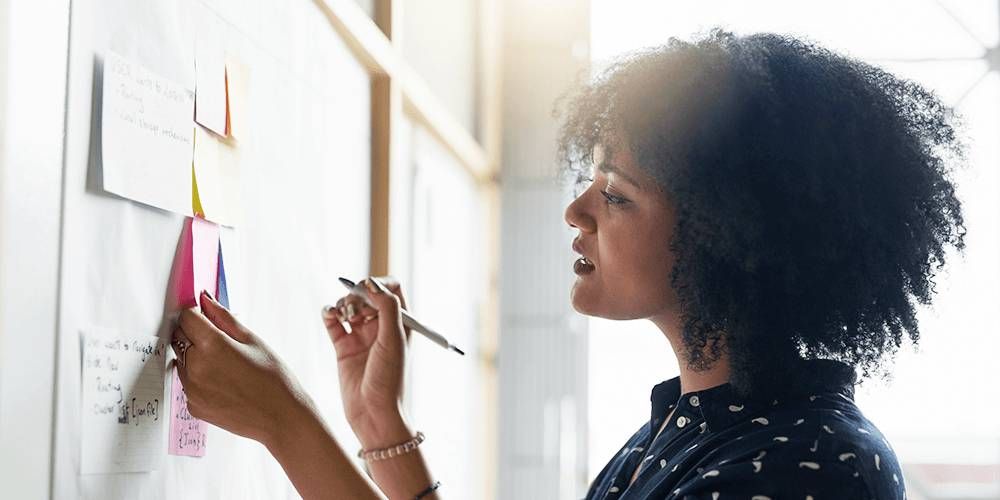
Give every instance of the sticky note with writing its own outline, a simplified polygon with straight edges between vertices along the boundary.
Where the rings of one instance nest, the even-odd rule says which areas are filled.
[[[101,119],[101,183],[104,190],[131,199],[160,208],[187,215],[191,215],[191,167],[195,126],[193,121],[194,99],[192,92],[177,83],[155,74],[113,52],[107,52],[104,58],[103,85]]]
[[[180,378],[178,376],[176,368],[172,369],[171,388],[170,429],[169,433],[168,454],[199,457],[205,455],[205,450],[207,431],[207,424],[191,415],[188,410],[187,401]]]
[[[82,389],[81,458],[81,473],[113,473],[157,470],[162,454],[163,412],[166,406],[162,402],[165,359],[165,342],[154,336],[122,336],[110,330],[90,329],[82,333],[83,348],[81,381]]]

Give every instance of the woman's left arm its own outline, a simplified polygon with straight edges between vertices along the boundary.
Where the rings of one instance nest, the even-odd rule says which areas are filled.
[[[351,461],[325,425],[311,399],[268,346],[240,323],[208,294],[203,292],[200,298],[201,312],[191,308],[182,311],[172,344],[183,364],[177,363],[178,372],[188,400],[188,409],[193,416],[234,433],[263,443],[278,461],[302,498],[352,498],[365,499],[382,498],[373,484]],[[178,340],[187,344],[182,348]]]

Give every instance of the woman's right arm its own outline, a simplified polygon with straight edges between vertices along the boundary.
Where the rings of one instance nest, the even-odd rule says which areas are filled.
[[[389,448],[412,439],[415,434],[404,418],[402,408],[404,374],[410,329],[404,328],[400,311],[406,304],[399,283],[390,277],[368,278],[363,282],[367,290],[367,304],[362,297],[349,294],[340,299],[334,307],[324,309],[323,320],[336,351],[340,386],[345,415],[364,450]],[[432,484],[433,480],[419,447],[409,452],[381,460],[374,460],[367,463],[372,478],[389,498],[412,498]],[[436,491],[422,497],[423,499],[437,499]],[[343,321],[350,323],[351,333],[345,329]]]
[[[272,350],[204,291],[200,297],[201,311],[186,309],[181,312],[172,344],[180,361],[177,368],[188,400],[188,408],[192,415],[234,433],[262,442],[278,461],[302,497],[307,499],[336,498],[367,499],[380,498],[376,489],[381,489],[391,499],[411,499],[431,484],[431,476],[418,450],[383,460],[369,462],[372,478],[367,478],[330,432],[310,398]],[[405,357],[405,332],[401,328],[400,299],[388,292],[375,291],[369,294],[379,313],[379,320],[356,325],[349,335],[333,311],[324,311],[324,320],[336,348],[344,408],[352,429],[365,449],[379,449],[405,442],[412,437],[401,412],[403,361]],[[435,500],[436,494],[432,493],[422,498]]]

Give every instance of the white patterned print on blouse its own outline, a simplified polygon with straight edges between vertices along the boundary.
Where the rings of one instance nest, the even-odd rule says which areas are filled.
[[[853,380],[834,376],[842,368],[826,360],[814,360],[818,379],[826,382],[802,396],[760,402],[740,400],[728,384],[681,395],[679,377],[662,382],[652,389],[650,420],[637,431],[592,482],[585,499],[661,499],[746,498],[750,499],[805,498],[819,499],[850,498],[906,499],[905,486],[901,470],[889,443],[874,425],[864,417],[853,401]],[[660,436],[652,440],[659,427],[649,424],[656,421],[662,422],[672,410],[672,415]],[[633,485],[628,483],[637,467],[640,471]]]

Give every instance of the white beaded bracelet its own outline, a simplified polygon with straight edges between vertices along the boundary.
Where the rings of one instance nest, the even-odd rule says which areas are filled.
[[[375,461],[393,457],[407,453],[417,448],[424,440],[424,434],[418,430],[415,437],[408,441],[395,446],[377,450],[359,450],[357,456],[367,461]]]

